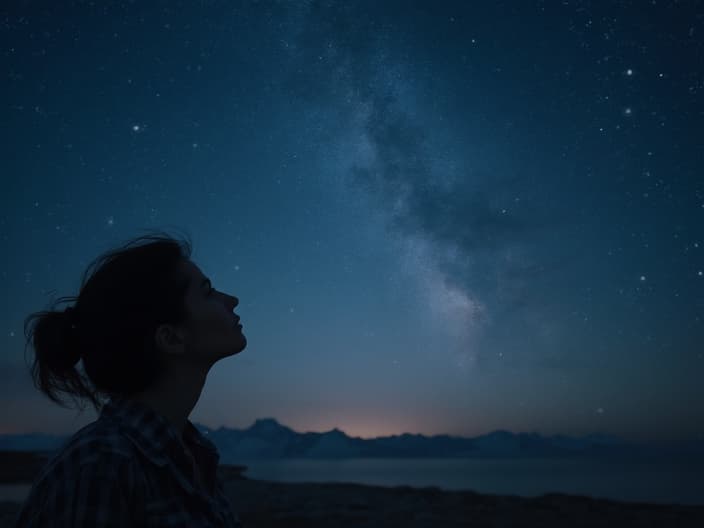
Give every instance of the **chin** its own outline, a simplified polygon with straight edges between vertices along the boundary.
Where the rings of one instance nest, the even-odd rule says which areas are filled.
[[[242,335],[240,341],[239,339],[240,342],[236,348],[235,354],[239,353],[240,352],[245,349],[247,345],[247,341],[246,336]]]

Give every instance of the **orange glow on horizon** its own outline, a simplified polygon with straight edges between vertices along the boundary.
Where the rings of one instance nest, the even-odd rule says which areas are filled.
[[[366,439],[406,434],[430,436],[448,434],[446,431],[433,430],[433,427],[425,427],[417,423],[403,423],[401,416],[396,420],[388,420],[383,418],[371,419],[367,417],[354,418],[346,416],[344,420],[319,419],[307,420],[292,420],[291,425],[281,423],[300,433],[313,432],[319,433],[328,432],[336,428],[350,437]]]

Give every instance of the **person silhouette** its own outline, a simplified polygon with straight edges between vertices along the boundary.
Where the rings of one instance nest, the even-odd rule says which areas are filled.
[[[137,238],[95,259],[84,273],[78,297],[58,299],[57,303],[75,299],[75,305],[64,310],[52,309],[31,314],[25,321],[26,349],[31,341],[35,353],[31,373],[35,386],[52,401],[66,407],[59,393],[70,395],[79,406],[90,401],[100,417],[75,433],[53,455],[34,480],[28,496],[16,518],[16,527],[59,527],[210,526],[241,527],[241,521],[232,508],[216,471],[219,460],[218,448],[187,419],[198,400],[210,369],[220,359],[239,354],[248,343],[234,311],[240,299],[216,289],[191,258],[191,241],[178,240],[162,232]]]

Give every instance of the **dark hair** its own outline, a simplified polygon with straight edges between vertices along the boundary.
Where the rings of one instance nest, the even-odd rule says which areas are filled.
[[[146,389],[156,381],[162,370],[161,354],[155,343],[154,336],[159,325],[166,323],[179,324],[187,318],[184,300],[190,279],[177,270],[180,263],[189,259],[192,251],[191,241],[177,240],[162,231],[132,240],[96,258],[84,272],[78,297],[61,297],[48,310],[34,313],[25,318],[25,352],[31,339],[35,354],[31,372],[35,387],[60,406],[67,407],[58,395],[61,391],[72,396],[75,403],[87,398],[98,412],[107,397],[128,397]],[[76,301],[74,306],[63,310],[55,310],[57,303]],[[81,373],[76,366],[81,358],[83,368]],[[87,281],[91,268],[96,268]]]

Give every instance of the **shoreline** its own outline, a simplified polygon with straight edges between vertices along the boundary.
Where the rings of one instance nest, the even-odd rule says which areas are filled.
[[[500,527],[511,526],[534,527],[590,526],[601,525],[635,527],[656,526],[704,527],[704,505],[656,504],[645,502],[625,502],[558,493],[551,493],[532,498],[510,495],[496,495],[465,491],[442,490],[436,487],[378,486],[350,483],[289,483],[250,479],[242,475],[243,467],[220,466],[218,473],[233,508],[246,528],[279,528],[296,526],[317,527],[424,527],[469,526]],[[0,528],[11,527],[22,503],[0,500]]]
[[[538,527],[587,526],[602,525],[635,527],[654,526],[704,526],[704,506],[673,503],[634,502],[559,493],[549,493],[536,497],[481,493],[473,491],[448,490],[437,487],[387,486],[337,482],[282,482],[252,479],[246,476],[247,465],[220,465],[217,473],[234,510],[247,528],[320,527],[414,527],[479,526],[490,527],[509,526]],[[39,453],[17,452],[11,455],[5,451],[0,485],[31,486],[44,457]],[[23,502],[0,500],[0,528],[11,528]]]

